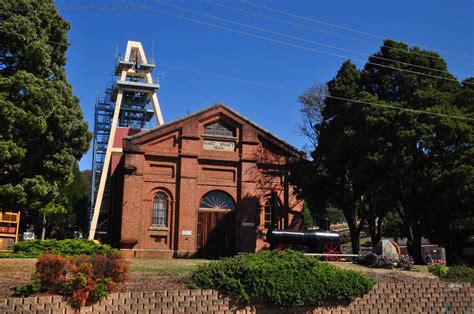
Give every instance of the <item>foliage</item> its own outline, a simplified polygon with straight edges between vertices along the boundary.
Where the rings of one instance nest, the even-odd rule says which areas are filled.
[[[103,298],[111,291],[115,290],[115,284],[125,280],[127,271],[127,266],[116,252],[106,254],[97,254],[89,256],[84,255],[66,258],[61,256],[46,254],[39,258],[36,264],[36,270],[31,283],[17,287],[17,295],[22,296],[27,296],[39,292],[57,293],[71,297],[72,305],[79,308],[85,305],[89,302],[97,301]]]
[[[216,289],[222,292],[236,296],[240,301],[247,303],[255,299],[262,299],[280,307],[292,307],[304,305],[313,305],[320,304],[325,301],[338,300],[351,300],[369,291],[376,282],[357,272],[340,269],[327,263],[320,262],[313,258],[291,250],[282,252],[274,251],[262,251],[258,253],[250,253],[205,264],[200,266],[192,273],[191,286],[206,289]]]
[[[38,257],[46,253],[64,256],[102,254],[109,253],[117,251],[106,244],[97,244],[93,241],[82,239],[77,239],[57,240],[51,239],[49,240],[35,240],[19,242],[14,247],[15,257]]]
[[[428,265],[428,271],[433,274],[439,277],[444,278],[446,277],[448,273],[448,269],[446,265],[440,263],[434,262]]]
[[[34,274],[29,282],[25,284],[18,286],[15,291],[15,295],[16,295],[20,297],[27,297],[31,295],[39,292],[41,288],[41,282],[39,278]]]
[[[393,211],[388,212],[382,224],[382,236],[387,237],[402,237],[403,235],[403,223],[399,215],[396,211],[392,210]]]
[[[436,261],[429,264],[428,267],[428,271],[444,280],[452,282],[465,282],[469,283],[474,284],[474,269],[470,267],[463,265],[457,265],[448,267],[443,263]]]
[[[345,221],[344,213],[340,209],[333,207],[328,207],[327,210],[327,218],[329,218],[331,222],[335,224],[340,223],[344,223]]]
[[[47,287],[46,289],[53,291],[63,292],[66,287],[65,283],[66,279],[67,270],[70,261],[64,257],[55,255],[46,254],[40,257],[36,263],[36,275],[40,281],[40,285],[43,289]]]
[[[470,267],[461,265],[457,265],[459,266],[450,266],[447,271],[447,273],[443,279],[453,282],[469,282],[474,285],[474,269]]]
[[[0,1],[0,165],[0,207],[8,209],[27,209],[37,214],[40,209],[57,209],[64,204],[61,198],[61,189],[73,181],[74,169],[77,161],[87,151],[91,137],[80,107],[78,98],[72,94],[72,89],[67,80],[64,68],[66,61],[68,23],[58,15],[53,0],[14,0],[16,1]]]
[[[327,83],[328,98],[309,97],[311,89],[301,97],[305,124],[310,126],[310,142],[316,144],[311,161],[300,161],[294,165],[290,179],[298,188],[299,195],[313,207],[325,211],[330,205],[342,209],[350,230],[353,251],[357,252],[359,248],[359,235],[363,225],[367,224],[372,242],[377,243],[381,236],[383,223],[390,212],[396,212],[402,223],[401,233],[408,239],[407,247],[415,262],[422,263],[421,242],[422,235],[448,248],[451,237],[450,227],[453,221],[473,216],[474,190],[474,129],[471,122],[474,112],[474,77],[459,84],[449,72],[443,59],[435,53],[386,39],[379,52],[369,56],[369,62],[360,71],[349,60],[343,63],[335,78]],[[413,74],[413,66],[408,64],[413,64],[417,71],[428,75]],[[307,115],[307,111],[312,108],[319,114]],[[416,111],[430,112],[441,115],[422,114]],[[448,116],[458,116],[466,119],[456,119]],[[393,68],[377,66],[378,64],[388,65]],[[408,110],[394,110],[394,106]],[[371,105],[367,102],[380,104],[380,106]],[[396,71],[394,67],[406,71]]]
[[[109,277],[105,277],[107,278],[100,279],[96,284],[93,289],[92,296],[94,301],[98,301],[106,297],[108,293],[108,292],[113,290],[113,282],[111,278]]]
[[[380,255],[374,253],[370,253],[357,257],[354,262],[358,264],[366,266],[372,268],[383,268],[385,269],[400,268],[403,270],[411,270],[413,263],[409,257],[410,256],[402,255],[397,259],[392,259],[386,256]]]
[[[314,223],[313,218],[309,209],[306,205],[305,205],[303,209],[303,217],[304,225],[306,228],[313,227],[314,225]]]
[[[45,212],[47,216],[47,235],[56,239],[65,238],[71,238],[75,236],[74,231],[80,231],[85,232],[79,226],[87,226],[88,222],[87,211],[89,200],[89,190],[88,185],[83,176],[76,163],[73,174],[73,179],[71,183],[66,185],[59,190],[61,195],[55,203],[51,203],[49,204],[57,209],[52,211],[47,211],[47,208],[40,210],[41,212]]]
[[[405,255],[400,255],[399,258],[398,263],[398,267],[403,269],[404,270],[411,270],[413,267],[413,262],[410,257],[411,256]]]

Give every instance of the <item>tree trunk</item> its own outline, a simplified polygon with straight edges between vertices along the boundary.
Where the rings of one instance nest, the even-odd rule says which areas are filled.
[[[45,239],[46,231],[46,223],[47,223],[46,219],[46,215],[44,214],[43,213],[42,225],[41,240],[44,240]]]
[[[407,248],[411,257],[413,258],[414,263],[418,265],[422,265],[424,264],[421,247],[422,238],[420,233],[417,231],[417,227],[416,224],[409,224],[409,229],[407,241]]]
[[[367,202],[368,210],[366,213],[366,218],[368,225],[368,227],[372,244],[372,246],[374,246],[380,241],[381,237],[381,226],[383,218],[384,217],[378,217],[371,198],[367,196]]]
[[[352,253],[355,254],[359,254],[360,248],[360,228],[352,221],[346,219],[348,224],[350,235],[352,249]]]

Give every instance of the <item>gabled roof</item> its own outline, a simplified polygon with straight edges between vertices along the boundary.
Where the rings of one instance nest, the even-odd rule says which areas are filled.
[[[141,132],[130,136],[124,137],[124,139],[129,140],[133,140],[167,127],[197,116],[217,108],[222,108],[246,122],[260,131],[272,139],[278,144],[285,147],[290,150],[296,155],[305,156],[306,154],[305,152],[297,148],[276,136],[256,123],[237,112],[225,105],[221,103],[216,104],[211,106],[187,115],[183,117],[155,127]]]

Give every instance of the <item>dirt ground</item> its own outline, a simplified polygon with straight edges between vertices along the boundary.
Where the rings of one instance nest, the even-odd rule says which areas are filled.
[[[331,264],[344,269],[348,269],[361,272],[374,279],[378,282],[393,283],[401,282],[412,283],[423,281],[438,282],[439,278],[427,272],[427,266],[415,266],[413,271],[406,271],[398,269],[381,269],[369,268],[364,266],[346,262],[342,263],[338,262],[331,262]]]
[[[117,287],[119,292],[169,290],[182,289],[186,288],[186,281],[189,277],[190,272],[199,265],[207,262],[206,260],[192,259],[173,259],[169,260],[151,259],[133,259],[128,261],[130,268],[129,276],[128,280]],[[6,259],[0,259],[0,299],[13,296],[14,288],[19,285],[28,282],[34,270],[34,266],[36,259]],[[377,269],[373,269],[350,263],[343,263],[331,262],[338,267],[359,271],[380,282],[401,282],[438,281],[437,277],[428,274],[422,266],[420,271],[408,271]]]

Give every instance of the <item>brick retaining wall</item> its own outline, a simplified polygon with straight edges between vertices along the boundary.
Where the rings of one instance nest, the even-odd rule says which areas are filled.
[[[377,285],[366,295],[353,301],[349,304],[340,304],[336,306],[304,308],[285,310],[274,309],[264,305],[255,305],[242,308],[234,308],[229,300],[212,290],[190,290],[122,293],[112,293],[107,298],[92,306],[88,306],[81,309],[81,313],[97,312],[136,313],[234,313],[244,314],[259,313],[323,313],[327,314],[358,313],[463,313],[474,313],[474,288],[470,284],[418,283],[413,284],[405,283],[383,283]],[[0,299],[0,313],[75,313],[74,309],[68,305],[64,298],[60,296],[41,296],[37,297]]]

